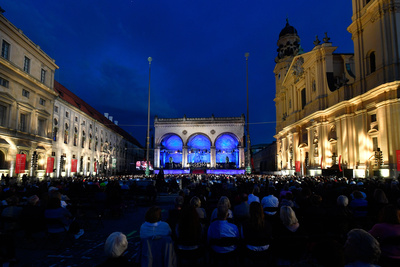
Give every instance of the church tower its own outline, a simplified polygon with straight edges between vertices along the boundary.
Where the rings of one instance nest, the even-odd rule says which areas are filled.
[[[354,90],[356,94],[363,93],[382,84],[395,81],[400,79],[400,38],[399,34],[400,20],[400,0],[352,0],[353,9],[352,22],[348,29],[352,36],[354,47],[356,79]]]
[[[278,48],[277,50],[278,54],[275,60],[276,64],[274,69],[276,86],[276,97],[275,99],[277,112],[276,113],[277,121],[281,121],[282,117],[288,116],[285,113],[287,100],[284,87],[282,89],[282,83],[292,63],[294,57],[299,53],[301,49],[300,42],[300,38],[297,33],[297,31],[294,27],[290,25],[287,18],[285,27],[281,30],[277,44]]]

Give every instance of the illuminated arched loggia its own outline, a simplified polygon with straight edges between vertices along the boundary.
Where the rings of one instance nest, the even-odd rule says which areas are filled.
[[[172,134],[165,137],[164,138],[161,143],[160,158],[160,163],[162,167],[171,167],[172,169],[172,164],[181,164],[182,162],[182,149],[183,143],[180,137]]]

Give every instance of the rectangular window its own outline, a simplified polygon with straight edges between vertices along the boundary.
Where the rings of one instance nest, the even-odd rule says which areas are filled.
[[[66,112],[65,115],[68,119],[69,116],[69,112]]]
[[[372,114],[371,117],[371,122],[376,122],[377,121],[376,116],[376,114]]]
[[[10,50],[10,44],[4,40],[3,39],[2,44],[1,56],[6,59],[9,60]]]
[[[22,113],[21,115],[20,113],[20,131],[25,132],[27,131],[27,115]]]
[[[302,108],[303,110],[306,105],[306,89],[304,89],[306,88],[302,89],[301,94],[301,100]]]
[[[7,107],[3,105],[0,104],[0,126],[6,126],[6,121]]]
[[[39,99],[39,104],[45,106],[46,100],[45,100],[42,98]]]
[[[75,117],[75,122],[78,122],[78,117]]]
[[[41,70],[41,82],[44,83],[45,83],[46,79],[46,70],[42,69]]]
[[[24,89],[22,91],[22,95],[25,97],[29,98],[30,92]]]
[[[24,61],[24,66],[23,70],[28,73],[30,73],[30,60],[29,58],[25,56]]]
[[[0,77],[0,85],[4,87],[9,88],[9,81],[5,79]]]
[[[58,113],[58,106],[54,106],[54,112],[57,113]]]
[[[45,136],[46,124],[46,120],[41,118],[39,118],[38,121],[38,135],[43,136]]]

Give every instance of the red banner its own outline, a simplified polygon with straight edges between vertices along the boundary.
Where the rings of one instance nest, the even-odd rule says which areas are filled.
[[[295,171],[297,172],[301,172],[301,165],[300,161],[295,161]]]
[[[396,150],[397,164],[397,171],[400,171],[400,150]]]
[[[97,173],[97,162],[94,162],[94,172]]]
[[[26,154],[17,154],[16,157],[15,172],[16,174],[23,173],[25,172],[26,158]]]
[[[71,172],[77,172],[77,159],[71,159]]]
[[[54,157],[48,157],[47,162],[46,173],[53,173],[54,165]]]
[[[339,157],[339,161],[338,165],[339,167],[339,171],[342,172],[341,163],[341,154]]]

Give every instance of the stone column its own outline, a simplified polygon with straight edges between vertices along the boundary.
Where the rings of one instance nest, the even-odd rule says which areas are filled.
[[[186,168],[187,166],[187,152],[188,152],[187,148],[188,148],[187,146],[183,146],[182,149],[182,168]]]
[[[216,167],[216,148],[215,146],[211,146],[210,149],[210,167],[212,168]]]
[[[245,165],[245,154],[244,147],[240,146],[238,146],[239,152],[239,168],[243,168],[247,167]]]
[[[154,150],[154,167],[156,168],[160,168],[160,147],[158,144]]]

